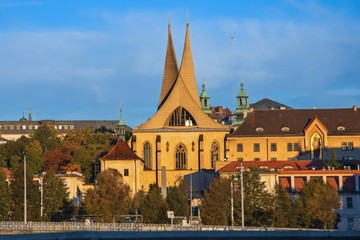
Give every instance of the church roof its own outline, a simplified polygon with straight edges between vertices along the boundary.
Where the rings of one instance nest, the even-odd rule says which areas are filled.
[[[103,160],[134,160],[138,159],[143,160],[135,154],[124,140],[120,139],[119,139],[115,145],[113,147],[105,156],[100,159]]]
[[[254,108],[256,110],[276,109],[280,109],[282,108],[289,109],[293,109],[293,108],[283,104],[267,98],[265,98],[255,103],[251,104],[250,103],[250,107]]]
[[[171,38],[173,38],[169,32],[168,39],[169,37],[166,57],[164,74],[162,90],[160,96],[161,103],[159,106],[157,111],[148,121],[134,129],[134,132],[153,129],[158,129],[171,128],[172,130],[191,131],[198,129],[212,129],[218,131],[228,131],[228,127],[222,125],[216,122],[203,111],[201,106],[197,87],[193,61],[190,40],[189,24],[187,22],[186,29],[186,33],[183,53],[181,65],[177,77],[169,89],[169,86],[173,79],[176,69],[176,60]],[[197,125],[191,126],[169,126],[170,119],[177,110],[181,111],[185,110],[195,121]],[[169,90],[168,91],[165,96],[165,90]]]
[[[360,134],[360,113],[355,106],[354,108],[332,109],[293,109],[271,110],[254,110],[244,121],[230,136],[236,137],[245,136],[258,136],[281,135],[304,135],[304,131],[309,124],[316,118],[325,126],[328,131],[328,135],[345,135]]]

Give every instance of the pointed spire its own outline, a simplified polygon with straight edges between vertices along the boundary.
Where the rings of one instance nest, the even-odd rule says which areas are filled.
[[[29,117],[28,121],[31,122],[32,120],[31,105],[29,108]]]
[[[170,15],[169,13],[168,26],[168,38],[166,54],[164,69],[163,79],[162,83],[162,87],[160,95],[158,109],[159,109],[164,102],[171,88],[174,84],[178,76],[179,71],[178,69],[178,65],[176,57],[175,50],[173,43],[171,30],[170,19]]]
[[[119,121],[117,125],[118,129],[118,134],[119,138],[123,139],[124,141],[125,139],[125,130],[126,124],[124,122],[122,115],[122,103],[120,106],[120,117]]]
[[[186,31],[184,47],[183,53],[182,60],[179,72],[179,78],[182,78],[190,94],[195,101],[200,107],[201,105],[198,97],[199,95],[196,83],[196,79],[193,61],[190,40],[190,34],[189,23],[187,23],[186,26]]]

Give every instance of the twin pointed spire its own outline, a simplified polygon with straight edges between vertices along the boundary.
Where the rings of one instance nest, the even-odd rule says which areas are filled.
[[[168,38],[166,55],[164,68],[164,72],[161,91],[159,101],[158,109],[160,109],[166,100],[177,80],[180,78],[184,81],[184,83],[190,94],[195,101],[200,107],[200,103],[198,97],[198,92],[196,83],[196,79],[193,61],[190,40],[190,33],[188,19],[187,15],[186,30],[184,47],[181,65],[179,70],[172,37],[170,21],[170,17],[169,15],[168,26]]]

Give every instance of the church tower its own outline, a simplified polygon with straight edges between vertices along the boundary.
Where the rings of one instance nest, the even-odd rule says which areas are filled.
[[[203,111],[208,115],[211,116],[212,113],[210,107],[210,98],[205,89],[205,84],[203,84],[202,87],[202,91],[200,95],[200,100]]]
[[[225,135],[229,133],[229,128],[216,122],[204,112],[201,104],[197,86],[190,39],[190,29],[188,21],[186,25],[185,39],[180,68],[178,66],[172,38],[171,27],[169,21],[168,28],[168,37],[163,78],[158,107],[154,115],[141,125],[133,129],[133,135],[131,141],[132,150],[145,161],[142,184],[146,188],[153,183],[164,183],[168,186],[172,185],[185,175],[204,169],[215,169],[217,161],[223,161],[226,155],[225,140]]]
[[[233,123],[234,126],[237,126],[241,124],[246,117],[249,112],[250,114],[250,106],[248,100],[248,96],[245,91],[244,89],[244,85],[242,82],[240,85],[240,90],[239,94],[235,97],[237,98],[236,104],[236,108],[235,112],[236,118]]]

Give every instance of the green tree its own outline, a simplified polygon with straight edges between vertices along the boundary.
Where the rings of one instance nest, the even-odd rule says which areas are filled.
[[[84,202],[85,211],[89,214],[99,216],[106,222],[112,222],[117,216],[129,214],[130,209],[131,205],[130,188],[124,181],[121,174],[117,170],[113,169],[109,169],[100,173],[97,177],[97,182],[93,189],[89,189],[86,193],[85,197]]]
[[[12,177],[10,183],[11,209],[10,220],[15,221],[24,221],[24,169],[22,165],[12,170]],[[38,187],[33,181],[33,174],[27,171],[26,179],[27,197],[27,220],[32,221],[36,221],[40,220],[40,192]]]
[[[335,209],[340,207],[340,199],[338,194],[336,190],[329,184],[322,181],[322,179],[312,179],[305,184],[296,202],[296,206],[299,211],[298,215],[301,226],[307,228],[316,228],[331,229],[335,228],[336,224],[337,216]]]
[[[230,216],[231,216],[231,212],[230,195],[231,197],[230,181],[229,179],[221,178],[217,178],[212,181],[209,187],[205,192],[204,196],[201,201],[201,206],[200,208],[201,212],[202,222],[207,225],[230,225],[231,221]]]
[[[274,227],[281,228],[294,227],[298,227],[296,217],[295,211],[294,207],[292,203],[290,194],[283,188],[279,185],[276,185],[275,188],[273,205],[272,222],[271,226]]]
[[[336,153],[334,149],[333,149],[331,153],[331,156],[329,160],[328,161],[324,161],[324,165],[327,167],[333,168],[337,170],[342,169],[343,165],[341,162],[342,161],[337,161],[336,158]]]
[[[10,210],[10,197],[8,184],[6,181],[6,176],[3,170],[4,169],[0,167],[0,221],[4,221],[8,219],[8,215]]]
[[[66,186],[64,180],[59,177],[55,176],[54,172],[48,172],[43,178],[43,205],[44,207],[42,220],[47,221],[61,221],[69,219],[72,215],[72,204],[69,198],[68,188]]]
[[[151,185],[150,186],[149,191],[140,199],[139,206],[140,211],[143,216],[143,221],[146,223],[159,223],[157,224],[169,222],[168,221],[167,214],[168,207],[166,202],[161,193],[161,192],[160,188],[153,184]]]
[[[53,149],[59,145],[60,143],[60,138],[59,138],[56,130],[55,129],[45,125],[44,125],[42,126],[41,126],[37,129],[34,132],[31,136],[31,139],[36,140],[39,142],[41,147],[42,147],[43,153],[44,155],[49,151]]]
[[[174,211],[174,215],[177,216],[187,216],[189,212],[190,206],[189,207],[188,195],[186,192],[183,181],[178,186],[174,186],[170,187],[167,188],[167,192],[166,201],[168,205],[169,210],[170,210]]]
[[[243,181],[244,189],[244,216],[245,220],[244,224],[247,226],[271,226],[271,219],[273,202],[273,198],[271,194],[266,190],[265,182],[262,182],[259,175],[256,171],[244,171],[243,175],[244,179]],[[235,210],[234,217],[237,224],[241,224],[241,185],[237,184],[237,189],[234,194],[234,200]]]

